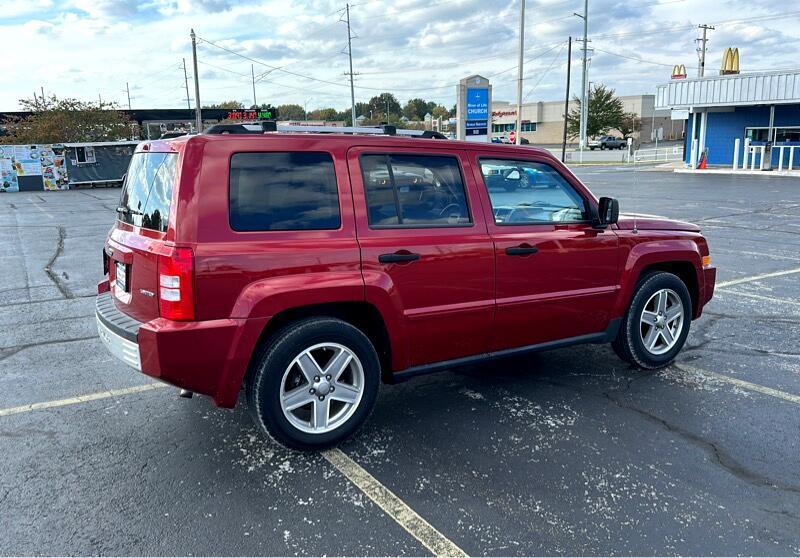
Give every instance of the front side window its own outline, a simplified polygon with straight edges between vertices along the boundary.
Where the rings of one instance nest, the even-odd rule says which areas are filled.
[[[542,224],[586,221],[588,217],[585,201],[565,179],[551,166],[543,163],[494,159],[480,159],[480,166],[489,195],[496,224],[503,225]]]
[[[137,153],[132,156],[126,176],[118,213],[121,221],[148,229],[166,233],[178,158],[177,153],[151,153]]]
[[[338,229],[341,223],[337,185],[332,157],[329,153],[311,152],[262,152],[258,153],[237,153],[231,158],[230,175],[230,199],[229,214],[231,227],[236,231],[307,230]]]
[[[369,225],[374,228],[389,227],[462,226],[471,224],[465,189],[458,160],[453,156],[393,155],[361,155],[361,168],[368,208]]]

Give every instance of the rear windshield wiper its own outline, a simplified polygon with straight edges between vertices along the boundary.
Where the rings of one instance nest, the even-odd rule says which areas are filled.
[[[144,213],[137,210],[132,209],[128,207],[122,206],[118,206],[116,209],[117,212],[122,214],[125,215],[144,215]]]

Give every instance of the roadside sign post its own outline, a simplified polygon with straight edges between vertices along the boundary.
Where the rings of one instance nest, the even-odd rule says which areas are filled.
[[[456,107],[457,127],[457,139],[478,142],[491,142],[490,128],[491,124],[491,94],[492,88],[488,80],[482,76],[474,75],[460,80],[457,89],[457,103]]]

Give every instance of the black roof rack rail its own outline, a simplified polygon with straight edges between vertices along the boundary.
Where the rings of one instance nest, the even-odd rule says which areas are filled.
[[[375,127],[365,126],[348,127],[332,126],[279,125],[274,121],[261,121],[256,123],[214,124],[203,133],[210,134],[259,134],[279,132],[288,133],[313,133],[336,134],[381,135],[424,138],[425,139],[448,139],[445,135],[440,132],[428,130],[399,129],[392,125],[383,125]]]

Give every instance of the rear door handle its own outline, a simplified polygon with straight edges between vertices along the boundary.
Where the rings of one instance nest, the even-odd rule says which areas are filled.
[[[538,252],[538,248],[536,246],[532,246],[526,243],[525,243],[515,247],[510,247],[506,248],[505,253],[511,256],[522,256],[527,255],[534,254]]]
[[[378,260],[381,263],[396,263],[409,262],[416,261],[420,259],[420,254],[416,253],[408,253],[410,252],[399,252],[387,254],[383,254],[379,255]]]

